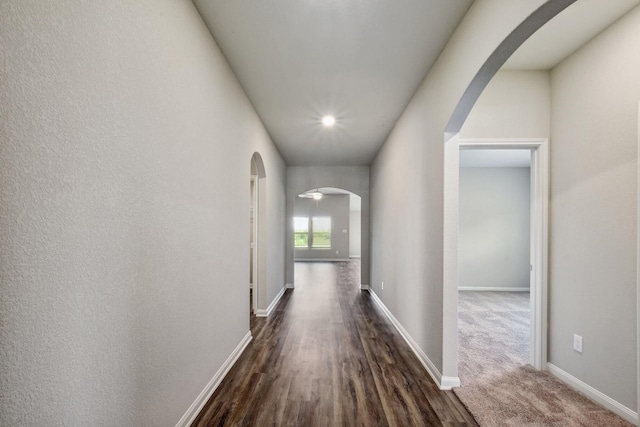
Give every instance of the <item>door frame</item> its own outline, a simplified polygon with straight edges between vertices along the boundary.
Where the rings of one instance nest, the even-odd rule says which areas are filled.
[[[258,185],[259,187],[258,175],[251,175],[251,186],[252,192],[251,196],[253,213],[252,211],[253,219],[252,225],[253,239],[251,250],[252,250],[252,279],[251,284],[253,289],[252,294],[252,307],[253,313],[257,313],[258,288],[259,284],[258,264],[259,230],[259,223],[258,219],[259,215],[259,210],[258,203],[259,199],[258,194],[259,190]]]
[[[637,412],[640,412],[640,215],[637,215],[637,242],[636,247],[637,257],[636,290],[636,296],[637,326],[636,330],[637,336],[637,382]],[[638,133],[637,135],[638,141],[637,145],[638,149],[638,160],[640,164],[640,102],[638,102]],[[638,168],[638,203],[637,201],[638,211],[640,214],[640,168]],[[637,426],[640,426],[640,417],[637,422]]]
[[[548,138],[531,138],[493,139],[484,138],[482,139],[458,139],[459,150],[468,149],[527,149],[531,150],[530,234],[530,297],[531,301],[530,336],[530,363],[535,369],[546,370],[547,363],[548,301],[548,233],[549,181],[549,159]],[[459,190],[456,185],[455,190],[458,194],[453,195],[452,199],[459,201]],[[455,226],[455,236],[457,240],[459,229]],[[456,155],[456,162],[459,170],[459,160]]]

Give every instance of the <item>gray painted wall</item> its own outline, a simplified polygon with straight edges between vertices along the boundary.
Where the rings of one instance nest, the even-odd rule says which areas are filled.
[[[550,137],[550,106],[551,100],[550,75],[548,71],[532,70],[519,71],[503,70],[497,73],[489,83],[472,109],[460,132],[461,138],[503,138],[516,137],[523,138]]]
[[[331,187],[344,189],[360,196],[362,213],[361,218],[361,233],[362,237],[361,244],[362,251],[361,266],[361,284],[369,284],[369,270],[370,266],[369,255],[369,167],[363,166],[342,166],[338,167],[320,166],[298,166],[287,168],[287,197],[286,206],[287,210],[286,265],[286,283],[290,285],[294,284],[293,220],[294,204],[298,194],[314,188]]]
[[[640,6],[636,8],[558,66],[551,72],[552,100],[550,255],[550,362],[637,412],[636,292],[637,210],[638,104],[640,93]],[[584,350],[581,355],[572,350],[573,333],[583,336]]]
[[[349,195],[344,195],[325,195],[320,201],[304,198],[296,198],[294,206],[294,216],[300,216],[310,218],[316,216],[323,216],[330,217],[332,230],[331,237],[331,249],[318,248],[312,249],[295,248],[295,260],[312,260],[317,259],[334,260],[345,260],[349,259]]]
[[[459,287],[476,287],[518,288],[529,289],[530,215],[530,168],[520,167],[516,168],[502,167],[493,168],[472,167],[460,169],[459,194]]]
[[[448,377],[457,377],[457,330],[455,320],[457,316],[457,288],[443,290],[444,274],[444,247],[450,243],[455,247],[456,242],[443,242],[443,228],[446,224],[444,213],[444,170],[445,130],[465,93],[482,66],[495,50],[543,1],[520,2],[484,1],[474,3],[403,113],[371,166],[371,222],[372,256],[371,287],[415,341],[440,373]],[[384,291],[381,286],[383,280],[385,284]]]
[[[191,2],[173,1],[48,2],[9,0],[0,3],[3,68],[0,96],[0,225],[0,391],[0,425],[98,425],[143,426],[175,425],[249,330],[249,204],[250,160],[253,152],[260,151],[266,168],[268,267],[264,301],[274,297],[284,284],[285,165]]]
[[[357,258],[361,257],[361,241],[362,237],[361,222],[361,210],[355,211],[350,211],[349,218],[349,256],[353,258]]]
[[[551,71],[501,71],[492,80],[477,102],[461,132],[464,137],[550,137],[551,187],[549,262],[549,362],[633,410],[637,412],[636,289],[636,270],[638,102],[640,98],[640,56],[629,53],[639,51],[640,11],[636,8]],[[573,333],[584,336],[584,350],[581,355],[572,350]]]
[[[0,107],[4,129],[0,137],[0,223],[5,227],[0,237],[0,390],[12,390],[0,403],[0,424],[70,424],[165,425],[177,421],[248,330],[248,193],[250,158],[258,150],[266,163],[267,251],[268,280],[263,300],[265,308],[282,287],[285,242],[293,242],[289,235],[295,193],[320,186],[344,187],[363,196],[363,230],[368,230],[369,168],[290,168],[285,184],[285,165],[190,2],[117,1],[96,5],[59,0],[54,4],[8,0],[0,3],[0,33],[5,61]],[[552,200],[550,354],[552,363],[635,409],[635,274],[635,231],[638,58],[638,9],[553,71]],[[483,61],[517,24],[543,1],[519,2],[476,1],[397,124],[371,168],[372,250],[372,287],[439,369],[456,361],[443,361],[443,298],[442,285],[443,131],[455,106]],[[572,353],[566,342],[574,331],[586,337],[583,356]],[[286,245],[286,281],[293,280],[292,243]],[[363,231],[363,266],[368,278],[369,244]],[[571,157],[582,148],[591,150],[587,157]],[[511,136],[543,136],[528,132]]]

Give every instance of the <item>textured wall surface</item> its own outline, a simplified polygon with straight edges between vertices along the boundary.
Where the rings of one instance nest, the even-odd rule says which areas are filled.
[[[530,239],[530,168],[511,168],[507,167],[493,168],[460,168],[459,207],[459,287],[516,287],[529,289]]]
[[[517,26],[544,2],[508,2],[491,0],[474,3],[402,115],[371,166],[371,220],[372,258],[371,287],[433,363],[446,376],[457,377],[457,288],[455,284],[443,294],[444,271],[443,232],[447,219],[444,215],[444,145],[445,130],[465,92],[484,63]]]
[[[461,138],[532,138],[541,137],[548,138],[550,131],[550,76],[548,71],[510,70],[499,71],[489,83],[472,109],[460,132]]]
[[[0,343],[0,426],[77,425],[174,426],[249,330],[248,278],[249,274],[249,170],[251,153],[261,151],[267,168],[268,202],[274,210],[272,270],[271,285],[283,283],[285,166],[191,2],[182,0],[93,2],[65,0],[52,2],[7,0],[0,3],[0,65]]]
[[[640,6],[636,8],[571,56],[552,71],[551,204],[550,221],[550,362],[637,412],[636,325],[636,274],[638,105],[640,91]],[[572,334],[582,335],[584,350],[581,355],[572,350]]]

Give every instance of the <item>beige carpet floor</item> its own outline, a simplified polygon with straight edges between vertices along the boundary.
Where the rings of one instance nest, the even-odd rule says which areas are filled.
[[[547,372],[538,371],[528,365],[529,345],[529,293],[517,292],[480,292],[464,291],[459,293],[459,371],[462,387],[453,390],[466,406],[481,426],[556,426],[571,427],[575,426],[632,427],[629,423],[569,387]]]

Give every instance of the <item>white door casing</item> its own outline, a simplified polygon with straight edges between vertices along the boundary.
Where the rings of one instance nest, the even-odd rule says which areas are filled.
[[[531,341],[530,364],[537,369],[545,371],[547,362],[547,316],[548,304],[547,289],[548,235],[549,173],[549,159],[548,138],[525,139],[521,138],[507,139],[459,139],[456,134],[447,140],[445,150],[445,184],[444,273],[443,296],[445,308],[444,314],[443,360],[448,362],[443,365],[443,378],[448,380],[448,388],[459,386],[457,367],[457,322],[458,262],[457,258],[459,190],[458,184],[459,150],[464,149],[528,149],[532,151],[531,164],[531,215],[530,219],[531,299]],[[447,216],[454,217],[448,220]]]

